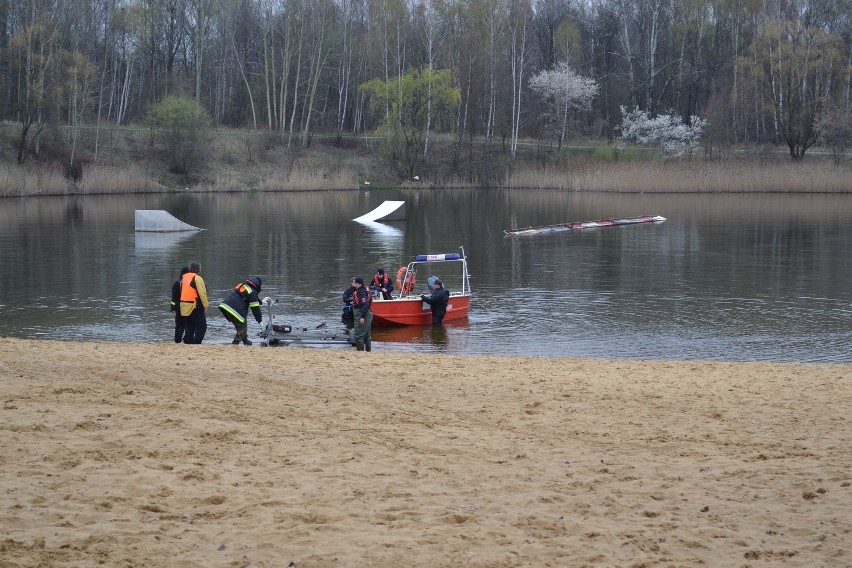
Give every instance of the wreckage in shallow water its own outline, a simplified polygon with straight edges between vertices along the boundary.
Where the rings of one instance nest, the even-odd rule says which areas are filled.
[[[204,230],[179,220],[165,210],[135,210],[135,231],[140,232],[163,233],[176,232],[199,231]]]
[[[555,232],[570,231],[615,226],[650,223],[658,223],[666,221],[666,218],[658,215],[654,216],[643,216],[628,218],[602,219],[594,221],[578,222],[512,229],[503,230],[506,236],[530,235]]]

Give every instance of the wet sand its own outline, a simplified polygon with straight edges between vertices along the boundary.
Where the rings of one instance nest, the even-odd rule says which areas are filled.
[[[248,348],[228,345],[114,344],[0,339],[0,568],[26,566],[218,567],[443,566],[851,566],[852,534],[852,365],[820,365],[559,359],[360,353],[342,349]]]

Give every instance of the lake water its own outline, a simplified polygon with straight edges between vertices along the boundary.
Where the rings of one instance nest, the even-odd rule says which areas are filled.
[[[0,337],[156,342],[171,341],[170,287],[180,268],[193,258],[201,262],[213,304],[205,342],[228,343],[233,330],[214,306],[247,274],[263,276],[263,294],[279,299],[286,320],[305,326],[339,322],[340,295],[352,275],[371,276],[379,265],[394,273],[418,254],[456,252],[462,244],[468,256],[474,294],[468,320],[437,328],[374,329],[375,350],[609,358],[687,359],[819,362],[852,362],[852,195],[670,195],[585,194],[550,191],[428,190],[374,191],[272,194],[135,196],[1,199],[0,209]],[[669,219],[663,223],[521,237],[504,237],[505,228],[656,213]],[[178,235],[135,235],[134,209],[163,209],[205,231]],[[372,229],[350,221],[388,199],[406,200],[406,219]],[[259,330],[252,320],[250,335]]]

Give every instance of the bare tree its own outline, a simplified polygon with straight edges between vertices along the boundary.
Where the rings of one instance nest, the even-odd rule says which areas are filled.
[[[59,58],[59,37],[54,21],[49,14],[38,14],[33,3],[26,25],[9,39],[10,65],[18,77],[16,98],[18,119],[20,123],[20,139],[18,143],[17,160],[18,164],[23,164],[26,158],[26,149],[32,140],[38,155],[38,137],[47,124],[50,108],[54,103],[55,87]]]
[[[805,27],[800,20],[770,21],[752,46],[753,59],[741,61],[747,71],[757,80],[764,99],[769,103],[774,121],[781,136],[789,148],[791,159],[797,161],[803,159],[807,150],[817,141],[817,132],[814,126],[837,83],[838,70],[844,61],[842,54],[843,41],[840,37],[812,27]]]
[[[827,111],[826,111],[816,126],[820,143],[831,150],[835,167],[839,167],[842,163],[845,152],[852,144],[852,109],[845,109],[839,106],[835,106]]]

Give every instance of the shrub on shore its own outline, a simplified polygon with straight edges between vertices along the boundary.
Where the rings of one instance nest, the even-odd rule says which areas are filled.
[[[15,164],[4,164],[0,169],[0,196],[7,197],[65,194],[69,191],[70,184],[59,167],[54,164],[46,166],[35,164],[29,164],[22,166]]]
[[[157,193],[165,191],[165,186],[149,178],[137,167],[131,165],[122,167],[104,166],[95,166],[84,170],[82,179],[75,192],[81,194],[118,194],[141,193]]]

